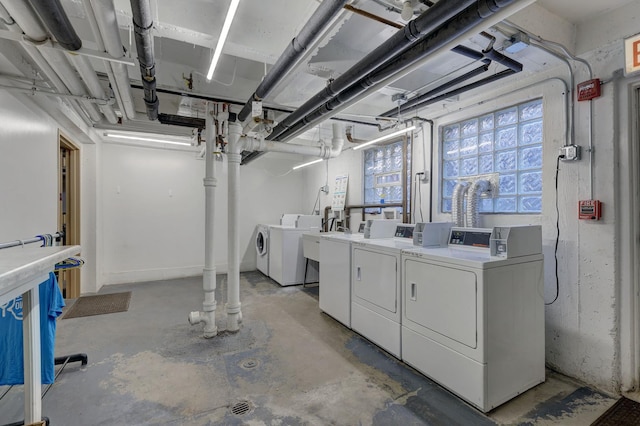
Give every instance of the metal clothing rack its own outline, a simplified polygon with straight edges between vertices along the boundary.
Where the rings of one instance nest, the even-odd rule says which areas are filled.
[[[4,243],[0,243],[0,249],[8,248],[13,247],[20,246],[24,246],[25,244],[29,244],[39,242],[45,242],[45,235],[49,235],[58,242],[64,237],[64,232],[59,231],[53,234],[44,234],[36,236],[36,237],[23,240],[16,240]]]
[[[53,241],[60,242],[64,235],[64,233],[59,231],[53,234],[45,234],[36,236],[36,237],[23,240],[17,240],[4,243],[0,243],[0,249],[21,246],[38,242],[43,242],[43,247],[51,245]],[[88,362],[88,356],[82,352],[77,354],[55,357],[54,362],[55,365],[62,365],[62,367],[56,372],[54,381],[66,366],[70,362],[80,362],[84,367]],[[26,423],[23,421],[3,425],[6,426],[20,426]],[[40,398],[44,397],[53,384],[49,384],[45,389]],[[41,419],[44,424],[48,426],[50,422],[48,418],[43,416]],[[2,396],[3,397],[12,387],[11,385],[9,388]],[[26,373],[25,375],[25,384],[26,382]]]

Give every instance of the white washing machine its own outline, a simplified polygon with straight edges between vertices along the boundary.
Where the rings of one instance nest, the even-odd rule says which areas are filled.
[[[257,269],[265,275],[269,277],[269,231],[270,225],[258,224],[256,230],[255,244],[256,252],[256,263]]]
[[[401,272],[401,250],[413,247],[413,232],[415,225],[397,224],[394,238],[356,241],[352,242],[351,295],[351,323],[352,329],[393,355],[401,358]]]
[[[375,238],[392,238],[398,223],[387,220],[369,220],[361,223],[357,233],[338,233],[322,235],[320,241],[320,269],[319,306],[321,310],[351,329],[351,279],[352,271],[351,250],[352,242],[365,240],[365,227],[369,236]]]
[[[404,250],[402,254],[402,357],[404,361],[484,412],[492,409],[545,380],[544,302],[543,297],[543,256],[541,252],[541,226],[525,226],[488,229],[452,228],[447,248],[419,248]]]
[[[268,258],[269,266],[269,276],[282,286],[296,285],[301,284],[305,281],[305,259],[303,255],[303,249],[302,234],[310,231],[310,228],[299,228],[284,226],[271,226],[269,230],[269,254]],[[306,282],[318,282],[318,270],[315,268],[310,268],[307,272]]]

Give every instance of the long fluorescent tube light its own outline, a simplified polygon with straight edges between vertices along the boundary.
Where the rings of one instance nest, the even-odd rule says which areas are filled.
[[[305,163],[295,166],[292,169],[294,170],[308,166],[314,164],[318,163],[323,161],[325,159],[319,158],[321,159],[318,159]]]
[[[231,2],[216,46],[210,67],[206,77],[209,82],[212,78],[218,62],[220,58],[222,51],[224,45],[227,37],[236,12],[239,4],[239,0],[231,0]]]
[[[408,132],[416,129],[415,125],[403,129],[386,135],[385,135],[365,143],[357,145],[352,149],[357,150],[376,143],[386,140],[390,139],[397,136],[402,135]]]
[[[190,142],[183,142],[152,138],[124,135],[108,133],[103,134],[107,137],[121,139],[131,140],[138,141],[155,142],[168,144],[188,146],[192,146]]]

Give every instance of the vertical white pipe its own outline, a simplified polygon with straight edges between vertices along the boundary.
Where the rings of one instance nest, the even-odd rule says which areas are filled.
[[[205,192],[205,255],[203,275],[203,287],[204,293],[203,310],[199,312],[191,312],[189,316],[189,322],[193,325],[204,322],[203,337],[208,338],[216,337],[218,331],[216,323],[216,304],[215,293],[216,287],[215,244],[215,190],[217,186],[215,159],[216,136],[212,112],[209,108],[211,104],[207,104],[206,123],[205,173],[203,181]]]
[[[240,290],[239,251],[239,231],[238,227],[239,207],[239,171],[241,159],[241,153],[242,149],[240,139],[242,131],[242,126],[237,123],[229,123],[228,164],[228,254],[227,301],[226,305],[227,319],[227,330],[233,332],[238,331],[241,320]]]

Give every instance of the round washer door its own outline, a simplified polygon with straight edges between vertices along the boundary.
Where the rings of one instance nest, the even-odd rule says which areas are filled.
[[[256,241],[256,250],[258,255],[263,256],[267,254],[267,236],[265,232],[266,231],[260,230],[257,232]]]

